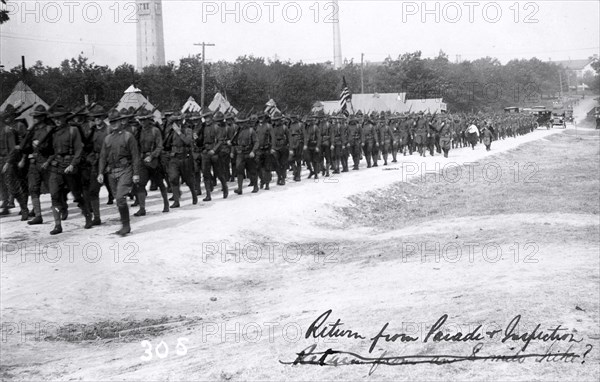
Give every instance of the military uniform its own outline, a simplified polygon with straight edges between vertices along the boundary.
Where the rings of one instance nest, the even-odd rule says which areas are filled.
[[[331,126],[331,138],[332,140],[331,149],[333,165],[334,170],[333,174],[340,174],[340,163],[343,172],[348,172],[348,164],[347,162],[348,156],[346,148],[348,141],[347,135],[348,131],[343,121],[336,117]]]
[[[304,144],[305,159],[308,167],[310,171],[309,179],[314,175],[316,180],[318,179],[320,158],[321,136],[318,120],[314,119],[311,120],[305,133]]]
[[[289,127],[289,151],[290,149],[289,158],[291,163],[294,181],[298,182],[301,181],[302,160],[304,141],[304,128],[302,123],[298,119],[296,115],[291,115],[291,123]]]
[[[195,188],[194,171],[194,162],[192,154],[193,146],[193,133],[191,128],[183,126],[178,133],[172,125],[171,127],[173,131],[170,135],[170,155],[168,171],[168,175],[173,193],[173,204],[170,208],[176,208],[180,207],[180,198],[181,194],[180,187],[180,177],[188,186],[192,195],[192,204],[196,205],[198,201]],[[180,113],[174,113],[169,119],[169,124],[181,123],[182,118]],[[157,137],[153,136],[152,140],[154,144],[150,144],[145,149],[153,149],[145,152],[146,154],[159,148],[154,146],[156,145]]]
[[[152,120],[153,117],[151,113],[145,112],[138,118],[142,125],[139,138],[139,147],[141,164],[140,169],[140,181],[137,187],[137,193],[140,209],[133,216],[146,216],[145,203],[147,194],[146,187],[149,180],[153,181],[160,191],[163,201],[163,213],[169,212],[169,204],[166,186],[163,182],[165,176],[160,161],[163,147],[162,136],[159,129],[153,125]]]
[[[393,138],[391,129],[388,123],[387,123],[385,119],[379,121],[377,126],[378,128],[380,146],[382,155],[383,155],[384,165],[387,166],[387,162],[388,156],[392,150]]]
[[[331,142],[332,135],[331,128],[331,124],[326,118],[322,118],[320,122],[321,146],[321,158],[320,162],[321,170],[321,174],[327,177],[331,176],[329,172],[331,165]]]
[[[270,184],[272,177],[272,157],[271,150],[272,144],[271,140],[272,134],[272,127],[263,117],[260,118],[258,126],[256,128],[257,137],[259,146],[256,156],[259,177],[260,179],[260,187],[269,190]]]
[[[18,133],[11,125],[11,120],[5,120],[5,116],[10,115],[11,111],[7,110],[0,120],[0,195],[2,199],[2,205],[0,215],[8,214],[8,208],[9,200],[12,196],[16,199],[20,206],[21,220],[26,221],[29,215],[27,204],[27,183],[21,174],[18,164],[20,159],[21,151],[19,144],[21,140]]]
[[[99,159],[98,182],[103,183],[103,174],[107,171],[109,178],[110,186],[115,196],[123,227],[115,233],[123,236],[131,232],[130,223],[129,208],[125,197],[131,192],[134,183],[139,182],[140,166],[140,156],[137,143],[133,135],[125,130],[126,119],[129,118],[129,115],[122,116],[113,109],[109,114],[109,120],[111,124],[111,131],[105,138],[101,151]]]
[[[447,118],[444,122],[441,123],[439,132],[440,138],[440,145],[446,159],[448,155],[451,148],[452,137],[454,126],[453,122],[451,118]]]
[[[66,121],[66,116],[68,113],[63,106],[57,106],[56,111],[49,115],[57,126],[57,128],[52,136],[53,154],[48,160],[50,164],[49,190],[51,195],[53,218],[54,216],[55,227],[50,234],[55,235],[62,232],[60,209],[64,206],[63,200],[65,196],[66,191],[65,187],[68,186],[79,206],[86,220],[86,225],[91,224],[92,218],[87,203],[83,198],[82,193],[82,184],[80,176],[76,171],[82,159],[83,147],[81,136],[79,130],[74,126],[67,126]]]
[[[272,121],[271,138],[272,146],[271,153],[273,157],[273,161],[278,180],[277,181],[277,185],[284,185],[287,177],[289,150],[289,138],[287,126],[282,123],[282,115],[277,110],[270,121]]]
[[[361,131],[361,139],[363,150],[367,163],[367,168],[377,167],[377,155],[379,144],[379,139],[377,131],[373,121],[369,118],[364,124]]]
[[[227,180],[223,171],[223,166],[219,160],[224,156],[220,155],[220,146],[226,143],[227,139],[225,126],[219,126],[224,120],[223,113],[217,112],[213,117],[212,123],[206,125],[204,129],[203,140],[202,163],[202,171],[207,195],[204,199],[205,202],[212,201],[211,194],[213,187],[211,169],[213,170],[215,176],[220,180],[223,192],[223,197],[225,200],[228,196],[228,189]]]
[[[242,195],[243,191],[244,172],[246,173],[253,187],[253,193],[257,193],[259,189],[257,181],[257,166],[255,158],[256,153],[259,147],[258,139],[256,133],[249,123],[248,119],[240,118],[236,120],[239,130],[232,143],[234,147],[236,161],[237,179],[238,187],[235,191],[235,194]]]
[[[353,170],[359,170],[360,159],[361,153],[361,130],[358,121],[355,116],[350,116],[348,123],[348,132],[347,134],[348,140],[346,145],[353,160]]]

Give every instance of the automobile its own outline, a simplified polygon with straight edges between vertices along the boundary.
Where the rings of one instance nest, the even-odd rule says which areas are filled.
[[[536,122],[538,126],[538,128],[541,127],[546,126],[548,129],[552,127],[552,112],[551,110],[547,110],[537,107],[532,109],[532,114],[536,116]]]
[[[574,120],[573,111],[572,109],[566,109],[565,112],[565,122],[568,122],[574,124]]]
[[[565,111],[553,111],[552,114],[551,122],[552,128],[555,126],[562,126],[562,128],[566,128]]]
[[[520,110],[519,107],[507,107],[503,110],[507,113],[519,113]]]
[[[595,110],[596,128],[596,129],[600,129],[600,107],[596,107]]]

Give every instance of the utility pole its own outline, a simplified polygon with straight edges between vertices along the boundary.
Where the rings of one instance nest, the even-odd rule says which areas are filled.
[[[563,90],[562,75],[562,71],[559,71],[560,88],[560,92],[559,94],[560,100],[562,103],[563,97]]]
[[[207,46],[211,47],[216,45],[212,44],[203,42],[199,43],[193,44],[197,46],[202,46],[202,58],[201,65],[202,71],[201,69],[202,74],[201,83],[201,101],[200,105],[202,109],[204,109],[205,99],[205,47]]]
[[[361,94],[364,94],[364,53],[361,53]]]

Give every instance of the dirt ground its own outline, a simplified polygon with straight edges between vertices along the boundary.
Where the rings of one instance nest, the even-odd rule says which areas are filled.
[[[570,380],[593,381],[600,379],[600,215],[600,138],[596,131],[580,126],[563,130],[540,130],[522,137],[495,142],[489,154],[484,148],[452,150],[450,157],[402,157],[398,164],[353,172],[317,183],[309,181],[222,200],[217,196],[212,203],[192,206],[186,191],[182,210],[162,215],[160,198],[153,192],[148,204],[149,216],[132,220],[133,234],[125,239],[110,235],[119,226],[115,207],[103,206],[103,226],[83,232],[83,219],[73,208],[60,238],[49,238],[50,215],[45,225],[34,227],[21,224],[15,215],[1,221],[2,258],[1,291],[2,336],[0,374],[3,380],[443,380]],[[348,365],[328,366],[283,364],[297,360],[297,354],[315,343],[318,353],[331,349],[371,357],[407,357],[428,363],[394,365]],[[504,339],[512,319],[522,316],[516,333],[549,332],[558,327],[562,339],[532,340],[523,351],[524,339]],[[340,320],[340,337],[305,338],[313,321],[330,309],[327,325]],[[483,338],[451,341],[424,339],[441,316],[448,315],[442,331],[448,335],[479,333]],[[381,338],[369,353],[373,339],[386,323],[390,341]],[[493,357],[485,360],[470,358],[479,342],[482,347],[478,355]],[[407,342],[390,336],[402,333],[419,339]],[[435,171],[437,162],[443,171],[439,176],[422,172]]]

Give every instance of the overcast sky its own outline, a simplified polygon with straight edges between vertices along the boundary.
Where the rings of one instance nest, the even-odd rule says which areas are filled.
[[[596,54],[600,49],[600,1],[482,1],[426,1],[426,10],[421,1],[350,1],[339,0],[339,15],[343,57],[358,63],[363,52],[367,61],[382,61],[389,55],[396,58],[399,54],[421,50],[426,58],[436,56],[441,48],[454,61],[459,54],[464,60],[490,56],[506,63],[509,59],[538,57],[543,60],[580,59]],[[227,1],[163,0],[163,14],[167,60],[176,60],[201,51],[194,43],[206,41],[217,45],[207,49],[207,61],[234,60],[241,54],[313,63],[333,60],[333,27],[330,21],[333,8],[331,1]],[[0,28],[0,63],[8,69],[20,64],[20,57],[25,54],[28,67],[38,60],[55,67],[64,59],[74,57],[81,53],[97,64],[114,67],[124,62],[136,64],[136,46],[135,1],[100,0],[92,1],[21,1],[7,1],[12,19]]]

